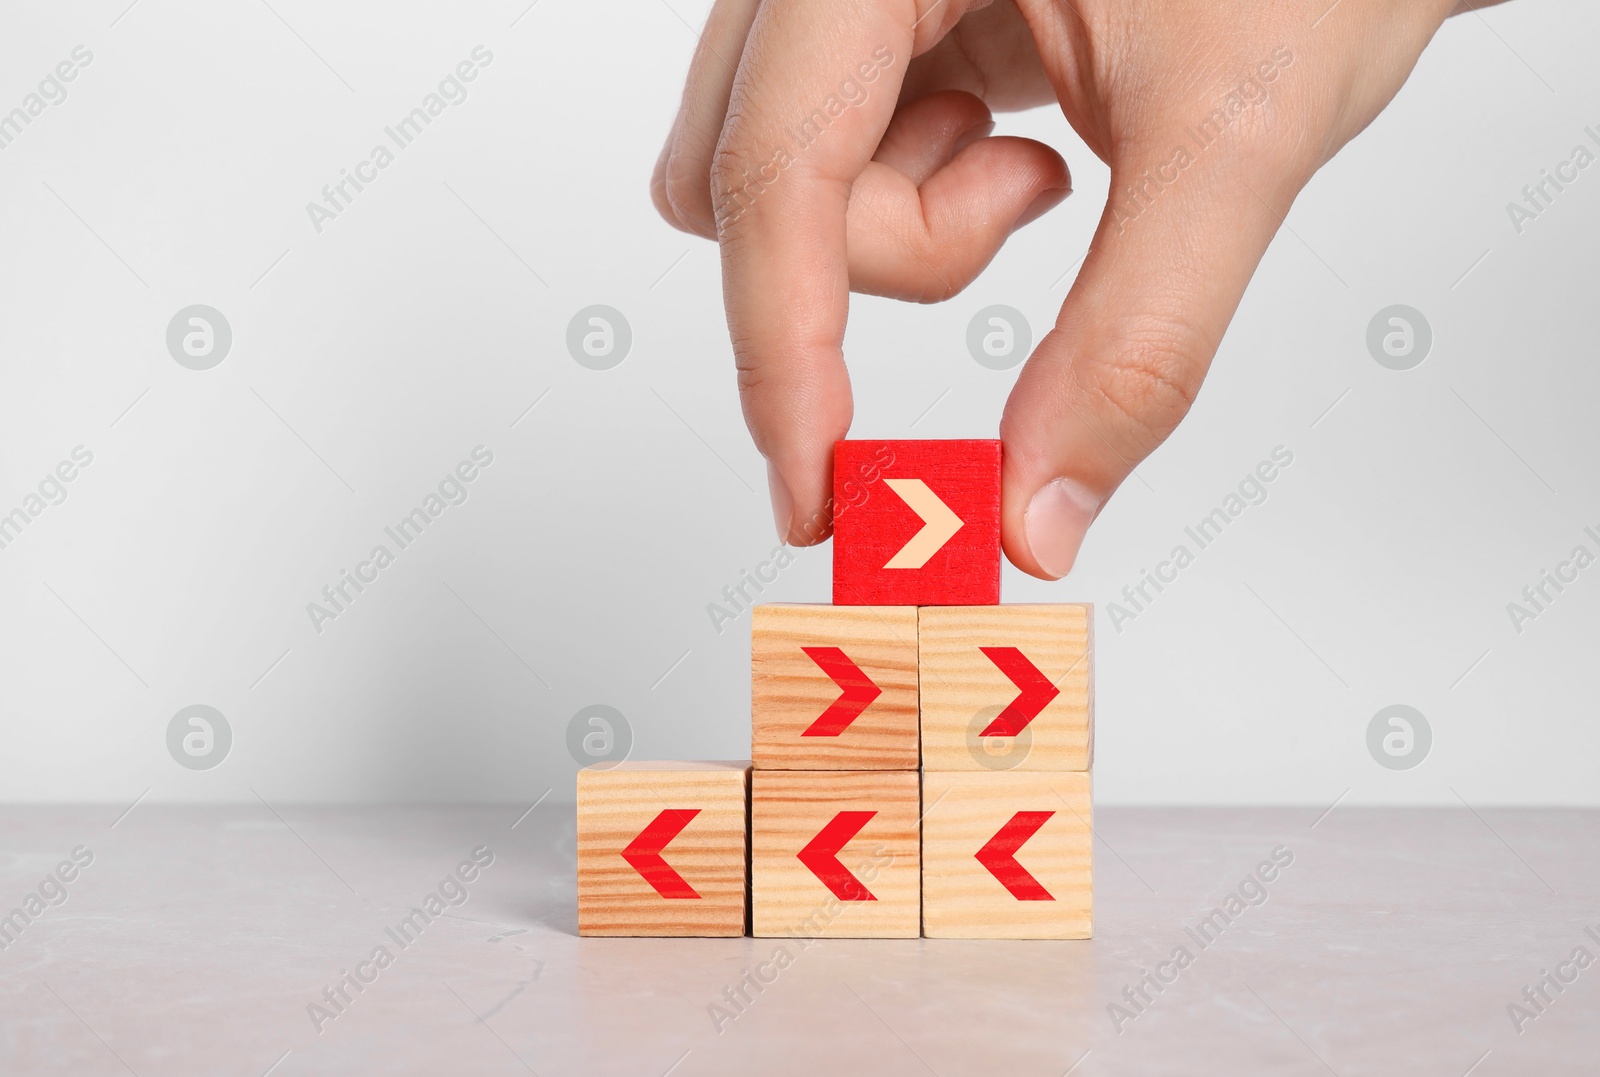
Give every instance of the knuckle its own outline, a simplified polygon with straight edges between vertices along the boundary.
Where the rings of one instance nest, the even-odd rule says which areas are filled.
[[[709,188],[713,218],[719,230],[741,218],[754,205],[763,185],[761,173],[763,164],[767,164],[754,149],[748,115],[740,105],[737,86],[722,130],[710,155],[709,166]]]
[[[766,156],[756,156],[743,151],[719,147],[712,161],[710,186],[712,220],[717,234],[726,238],[729,229],[747,216],[759,214],[769,220],[774,219],[782,212],[768,194],[778,183],[783,171],[793,162],[785,150],[778,149]]]
[[[766,381],[766,369],[758,358],[758,343],[745,333],[732,334],[731,340],[735,363],[738,389],[741,395],[759,393]]]
[[[1205,355],[1191,333],[1173,325],[1151,326],[1124,342],[1114,355],[1095,366],[1088,387],[1117,418],[1126,430],[1149,448],[1168,437],[1191,408],[1202,377]]]
[[[739,220],[754,202],[746,193],[750,156],[743,147],[725,138],[718,145],[712,156],[709,172],[709,186],[714,222],[719,233]]]
[[[1240,127],[1232,147],[1235,157],[1255,175],[1270,177],[1306,175],[1315,170],[1317,158],[1321,150],[1320,143],[1307,136],[1307,125],[1291,121],[1289,109],[1269,100],[1264,106],[1248,117]]]
[[[736,141],[725,137],[718,142],[711,156],[709,172],[710,188],[714,196],[721,196],[738,186],[744,173],[748,170],[749,153]]]
[[[710,156],[709,173],[712,217],[719,236],[726,238],[728,228],[745,218],[775,220],[782,217],[784,195],[772,193],[785,185],[783,178],[788,170],[800,163],[800,158],[788,148],[785,139],[775,134],[772,125],[746,104],[741,87],[735,86],[725,121]]]

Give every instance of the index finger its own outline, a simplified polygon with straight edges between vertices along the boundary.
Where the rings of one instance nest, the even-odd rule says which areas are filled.
[[[710,176],[725,280],[724,297],[746,423],[768,466],[779,537],[806,546],[829,535],[832,445],[848,432],[852,413],[850,386],[842,354],[850,284],[846,242],[847,214],[852,184],[871,159],[891,119],[915,40],[958,14],[950,10],[920,26],[921,6],[940,7],[940,0],[766,0],[757,16],[738,69]]]

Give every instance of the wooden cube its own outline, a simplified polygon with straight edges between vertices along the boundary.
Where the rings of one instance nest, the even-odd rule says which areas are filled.
[[[1088,772],[927,772],[924,777],[925,817],[923,821],[923,931],[929,938],[1087,939],[1092,935],[1092,866],[1091,781]]]
[[[752,933],[759,937],[918,937],[920,929],[919,775],[909,771],[857,771],[847,772],[755,770],[752,775]]]
[[[999,602],[1000,540],[1001,443],[996,440],[837,441],[834,451],[834,603],[838,605],[973,605]]]
[[[1005,605],[965,607],[929,607],[919,610],[919,661],[922,753],[923,765],[929,771],[1088,770],[1092,760],[1092,611],[1088,605]]]
[[[775,605],[757,605],[752,611],[752,759],[757,769],[830,770],[915,770],[919,762],[917,612],[914,607]]]
[[[584,767],[577,775],[577,855],[579,934],[585,936],[740,936],[745,933],[747,902],[747,793],[750,768],[748,762],[627,762]]]

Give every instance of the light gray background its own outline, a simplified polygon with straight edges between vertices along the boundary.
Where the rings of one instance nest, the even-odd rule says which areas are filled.
[[[705,606],[774,547],[762,465],[742,426],[722,315],[716,250],[659,222],[646,187],[707,4],[673,1],[349,5],[114,1],[7,6],[0,35],[0,109],[9,110],[79,44],[95,59],[0,158],[6,232],[0,260],[0,513],[13,509],[78,444],[95,455],[69,493],[0,554],[0,798],[9,801],[438,801],[571,799],[566,721],[584,705],[609,703],[631,719],[637,757],[741,757],[748,752],[748,616],[716,633]],[[1597,525],[1594,316],[1600,168],[1591,168],[1519,236],[1504,207],[1600,125],[1599,11],[1573,0],[1521,0],[1447,25],[1394,106],[1310,185],[1263,263],[1190,419],[1110,504],[1068,581],[1049,585],[1007,571],[1005,600],[1097,603],[1099,802],[1600,803],[1593,677],[1600,566],[1518,634],[1505,607]],[[1013,240],[970,291],[938,309],[857,298],[848,337],[860,437],[991,437],[1014,374],[983,369],[965,351],[967,320],[994,302],[1019,307],[1039,337],[1052,320],[1104,202],[1107,174],[1053,110],[1000,119],[1061,149],[1075,173],[1074,197]],[[305,608],[478,444],[495,463],[347,612],[315,632]],[[441,117],[319,236],[304,209],[479,44],[495,55],[464,102]],[[1295,463],[1147,612],[1115,632],[1105,607],[1280,444]],[[1423,310],[1436,333],[1432,355],[1414,371],[1384,370],[1364,345],[1372,314],[1396,302]],[[565,352],[568,319],[595,302],[619,308],[633,327],[632,353],[613,371],[585,370]],[[1416,770],[1390,772],[1368,756],[1365,729],[1379,708],[1414,705],[1433,726],[1432,755]],[[234,330],[232,353],[211,371],[185,370],[165,350],[167,321],[195,302],[222,310]],[[232,725],[232,753],[211,771],[178,767],[165,746],[168,720],[192,703],[217,707]],[[803,552],[764,600],[828,601],[830,549]]]

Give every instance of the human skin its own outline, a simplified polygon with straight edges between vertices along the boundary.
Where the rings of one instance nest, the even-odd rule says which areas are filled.
[[[1048,580],[1070,572],[1088,527],[1117,487],[1187,414],[1252,274],[1294,200],[1312,176],[1392,100],[1444,18],[1469,9],[1445,0],[716,0],[692,62],[681,105],[652,179],[654,204],[673,226],[720,242],[727,317],[746,422],[767,466],[779,537],[804,545],[826,538],[833,446],[848,430],[854,409],[842,348],[850,291],[935,303],[955,295],[977,276],[1012,232],[1050,210],[1070,194],[1070,176],[1060,154],[1036,140],[992,136],[992,112],[1057,103],[1085,145],[1110,166],[1112,195],[1057,320],[1022,369],[999,424],[1004,446],[1002,541],[1013,564]],[[1196,146],[1187,133],[1254,76],[1261,91],[1181,170],[1173,165],[1175,146]],[[790,134],[866,65],[878,69],[864,93],[803,150]]]

